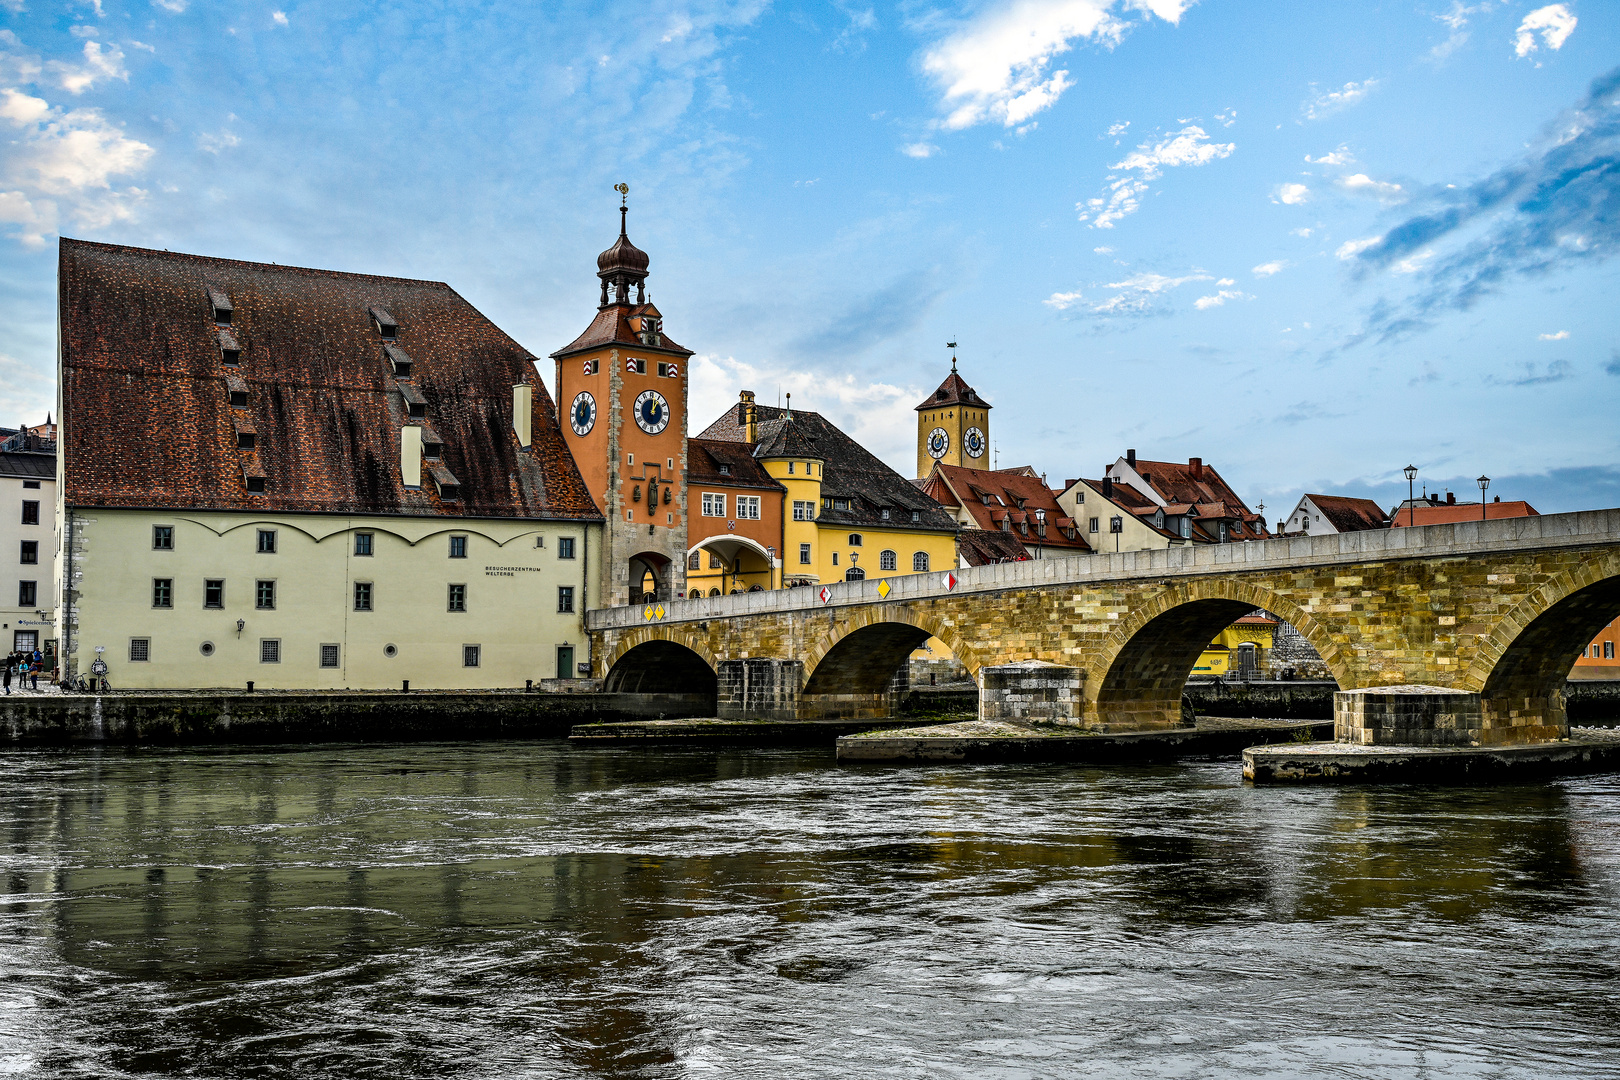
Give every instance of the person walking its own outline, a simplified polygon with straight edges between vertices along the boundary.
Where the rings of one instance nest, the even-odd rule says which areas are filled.
[[[38,682],[41,663],[38,659],[30,660],[29,667],[29,672],[31,688],[34,692],[38,692]]]
[[[11,685],[13,674],[13,669],[14,657],[7,657],[4,663],[3,675],[0,675],[0,683],[3,683],[4,694],[8,697],[11,693]]]

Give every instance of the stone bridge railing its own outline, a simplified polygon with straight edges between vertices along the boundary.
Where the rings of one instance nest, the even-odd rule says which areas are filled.
[[[656,624],[680,623],[913,600],[957,594],[1160,578],[1369,563],[1403,559],[1479,556],[1620,542],[1620,509],[1593,511],[1213,545],[1193,545],[1120,553],[1103,553],[922,573],[871,576],[863,581],[592,610],[584,616],[588,632]]]

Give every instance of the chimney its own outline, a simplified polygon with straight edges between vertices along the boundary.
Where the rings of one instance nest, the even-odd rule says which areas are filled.
[[[1101,482],[1102,494],[1105,499],[1112,500],[1113,496],[1114,480],[1110,477],[1105,476]]]
[[[532,388],[527,382],[513,385],[513,428],[521,447],[527,450],[530,446],[532,439]]]
[[[402,484],[408,488],[420,488],[422,471],[422,427],[415,425],[409,425],[401,428],[401,472]]]
[[[1132,449],[1128,449],[1126,455],[1126,462],[1129,467],[1133,469],[1136,467],[1136,452],[1134,448]]]
[[[1448,506],[1452,506],[1456,505],[1456,496],[1454,492],[1448,491],[1446,493],[1446,503]]]
[[[738,409],[738,420],[744,431],[744,442],[751,444],[757,442],[757,416],[754,391],[744,390],[740,392],[740,399]]]
[[[1203,463],[1201,458],[1192,456],[1189,460],[1189,470],[1194,480],[1201,481],[1203,478]]]

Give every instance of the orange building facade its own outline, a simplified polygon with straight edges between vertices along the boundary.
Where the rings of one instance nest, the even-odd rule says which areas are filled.
[[[1620,659],[1616,656],[1620,647],[1620,618],[1616,618],[1601,630],[1576,660],[1569,676],[1571,680],[1620,680]]]

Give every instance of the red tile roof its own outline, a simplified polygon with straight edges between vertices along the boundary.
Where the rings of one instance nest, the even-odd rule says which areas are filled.
[[[647,315],[657,318],[660,314],[653,305],[611,304],[601,309],[584,332],[569,345],[550,354],[551,358],[561,358],[610,345],[621,345],[653,354],[687,357],[692,355],[691,351],[680,346],[660,331],[655,345],[644,341],[631,321]]]
[[[1392,516],[1392,527],[1420,526],[1481,520],[1481,503],[1459,503],[1415,507],[1415,522],[1411,519],[1413,511],[1401,506]],[[1525,501],[1485,503],[1485,519],[1492,520],[1518,517],[1539,516],[1538,512]]]
[[[1072,539],[1064,534],[1060,521],[1073,525],[1057,501],[1056,496],[1040,477],[1025,468],[1002,470],[978,470],[938,463],[930,473],[930,484],[938,483],[950,497],[950,501],[940,498],[942,505],[962,506],[979,529],[999,530],[1005,520],[1030,542],[1042,546],[1089,551],[1091,547],[1078,532]],[[1040,535],[1040,521],[1035,511],[1044,512],[1047,535]]]
[[[914,412],[960,404],[964,404],[979,408],[988,409],[992,407],[981,398],[977,394],[957,373],[953,361],[953,367],[951,373],[933,394],[916,407]]]
[[[601,520],[558,430],[551,400],[529,354],[445,284],[248,262],[62,239],[59,270],[65,497],[70,505]],[[401,429],[410,423],[405,395],[384,353],[370,307],[385,309],[399,324],[397,344],[415,361],[411,385],[444,442],[442,462],[425,464],[422,489],[406,489],[400,474]],[[243,347],[237,368],[224,365],[209,290],[229,295],[231,336]],[[532,387],[532,449],[521,450],[512,428],[512,387],[520,382]],[[237,449],[238,420],[257,433],[253,451]],[[447,503],[436,487],[459,480],[459,498]],[[247,492],[248,475],[265,476],[264,494]],[[232,408],[230,390],[247,390],[246,408]]]
[[[962,558],[970,567],[1005,562],[1026,561],[1031,557],[1016,535],[998,530],[965,530],[958,535],[958,547]]]
[[[753,454],[749,444],[692,438],[688,442],[688,482],[786,492],[785,487],[769,475]],[[720,471],[722,465],[730,470],[722,475]]]
[[[1373,500],[1326,495],[1310,494],[1307,496],[1339,533],[1380,529],[1388,527],[1389,515]]]
[[[1166,503],[1191,503],[1197,507],[1200,517],[1219,517],[1238,518],[1247,523],[1247,527],[1235,530],[1233,535],[1241,534],[1241,538],[1255,538],[1267,535],[1263,521],[1249,509],[1212,466],[1201,462],[1174,463],[1137,459],[1133,468]]]

